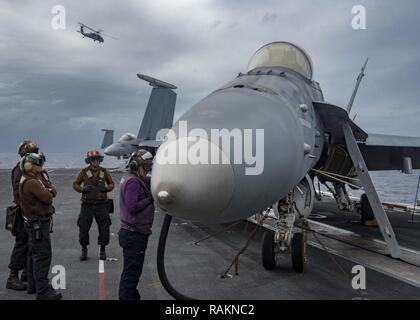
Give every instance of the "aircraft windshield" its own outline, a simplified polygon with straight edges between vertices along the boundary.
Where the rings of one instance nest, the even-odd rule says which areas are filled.
[[[289,68],[301,74],[307,78],[312,80],[312,73],[313,73],[311,60],[307,54],[300,48],[288,42],[275,42],[266,45],[259,49],[253,56],[248,67],[248,71],[261,67],[284,67]]]
[[[123,134],[120,138],[119,141],[128,141],[135,140],[136,138],[133,134],[127,133]]]

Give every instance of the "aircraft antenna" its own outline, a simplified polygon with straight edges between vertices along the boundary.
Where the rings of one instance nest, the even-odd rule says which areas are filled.
[[[365,69],[367,65],[369,59],[367,58],[363,66],[359,75],[358,74],[356,85],[353,92],[348,105],[347,110],[348,114],[350,114],[356,96],[361,82],[363,78],[365,75]]]

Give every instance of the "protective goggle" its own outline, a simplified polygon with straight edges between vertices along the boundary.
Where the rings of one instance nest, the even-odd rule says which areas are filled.
[[[104,158],[103,156],[93,156],[95,157],[90,157],[87,159],[91,162],[97,161],[102,162]]]
[[[40,155],[36,153],[30,153],[26,155],[25,161],[28,162],[29,162],[37,166],[43,166],[46,161],[46,159],[44,155]]]
[[[143,163],[142,168],[147,172],[151,172],[153,164],[151,162],[150,164],[148,163],[144,164]]]
[[[44,154],[40,154],[40,156],[44,164],[46,162],[46,158]]]

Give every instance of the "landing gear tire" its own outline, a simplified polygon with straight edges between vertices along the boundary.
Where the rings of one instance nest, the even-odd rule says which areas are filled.
[[[274,237],[275,239],[274,232],[272,231],[267,231],[263,233],[262,244],[262,263],[263,267],[267,270],[272,270],[274,269],[276,264],[275,257],[274,246],[275,248]]]
[[[299,232],[294,234],[291,243],[291,253],[292,265],[295,272],[299,273],[303,273],[305,269],[307,261],[306,252],[306,241],[305,236],[303,233]]]
[[[362,224],[366,221],[371,221],[375,219],[375,216],[372,209],[367,196],[368,195],[364,194],[361,197],[360,202],[360,206],[361,220]]]

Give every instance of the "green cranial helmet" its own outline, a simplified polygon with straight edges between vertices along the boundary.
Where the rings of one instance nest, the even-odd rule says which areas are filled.
[[[20,163],[20,168],[22,172],[25,171],[25,163],[30,163],[36,166],[43,166],[43,165],[45,162],[45,157],[43,154],[33,153],[26,153],[28,154],[24,155]]]

